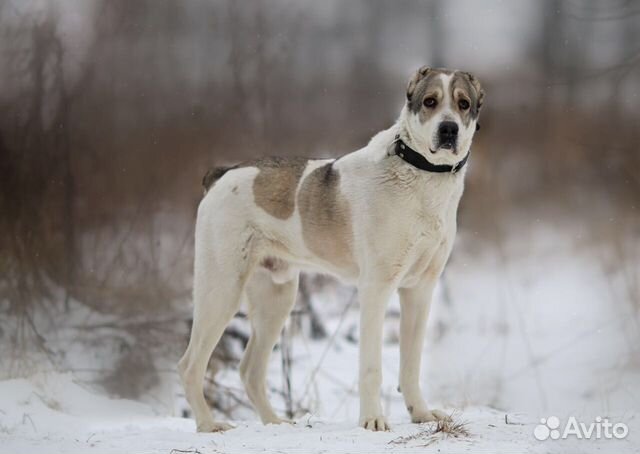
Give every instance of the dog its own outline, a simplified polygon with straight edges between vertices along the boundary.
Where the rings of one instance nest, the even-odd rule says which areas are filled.
[[[188,401],[195,415],[198,432],[224,431],[233,426],[213,419],[202,392],[208,360],[223,331],[246,298],[252,333],[239,368],[248,396],[264,424],[284,422],[274,412],[267,398],[266,381],[268,360],[296,298],[300,270],[320,270],[357,286],[360,305],[360,345],[359,362],[360,426],[375,431],[390,430],[380,402],[382,333],[386,306],[394,291],[399,292],[401,307],[399,388],[413,423],[420,423],[448,418],[442,411],[429,409],[420,389],[419,378],[422,346],[433,289],[449,257],[456,234],[456,212],[463,190],[470,149],[485,94],[478,80],[468,72],[421,67],[409,81],[404,105],[394,126],[375,135],[365,147],[336,159],[264,158],[234,166],[215,168],[204,177],[205,195],[198,207],[195,235],[194,296],[193,324],[188,347],[178,366]]]

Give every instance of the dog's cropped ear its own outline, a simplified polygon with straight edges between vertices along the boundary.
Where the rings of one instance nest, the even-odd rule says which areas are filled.
[[[410,102],[415,91],[416,87],[420,80],[422,80],[428,74],[431,69],[427,66],[422,66],[413,76],[410,80],[407,87],[407,100]]]
[[[472,74],[468,72],[462,72],[467,78],[469,82],[475,90],[477,98],[477,111],[476,113],[480,111],[484,101],[484,90],[481,85],[478,79]]]

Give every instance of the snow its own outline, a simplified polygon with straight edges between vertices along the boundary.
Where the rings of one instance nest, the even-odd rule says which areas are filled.
[[[32,452],[67,453],[112,453],[131,452],[142,453],[169,452],[174,449],[232,453],[265,452],[370,452],[384,451],[424,452],[423,444],[430,440],[420,438],[399,444],[392,441],[421,431],[421,427],[404,421],[395,424],[391,433],[372,433],[358,427],[354,421],[333,422],[308,415],[297,420],[295,425],[264,426],[256,422],[237,422],[237,429],[221,434],[197,434],[192,420],[156,415],[149,406],[126,400],[113,400],[91,391],[76,383],[70,374],[38,374],[28,379],[9,380],[0,383],[0,453]],[[430,445],[442,449],[460,450],[503,449],[510,451],[533,450],[536,446],[530,423],[505,424],[505,413],[485,408],[468,408],[461,417],[468,421],[470,436],[461,438],[438,438]]]
[[[434,425],[412,425],[397,387],[398,367],[398,302],[396,297],[389,306],[383,352],[383,406],[393,430],[387,433],[372,433],[357,427],[358,409],[357,378],[357,303],[342,316],[350,290],[318,293],[314,302],[334,337],[314,342],[298,334],[291,343],[293,401],[310,412],[296,419],[296,426],[262,426],[251,409],[239,409],[234,415],[237,428],[223,434],[197,434],[192,419],[178,418],[184,404],[174,372],[169,374],[162,392],[140,402],[108,398],[102,388],[89,388],[78,374],[38,373],[26,378],[0,381],[0,454],[30,452],[169,453],[173,450],[226,453],[277,452],[562,452],[638,452],[640,448],[640,369],[637,359],[640,326],[637,311],[624,296],[624,274],[638,268],[636,245],[629,245],[627,269],[607,269],[606,251],[584,246],[584,237],[580,231],[531,225],[512,228],[520,233],[514,241],[477,250],[472,233],[462,231],[442,285],[437,289],[424,352],[423,389],[431,406],[455,413],[456,421],[465,421],[469,436],[418,435]],[[600,416],[629,425],[629,435],[623,440],[536,440],[532,432],[541,419],[554,415],[565,421],[570,415],[588,424]],[[282,389],[280,351],[274,351],[269,370],[269,386],[272,391]],[[223,370],[215,380],[237,390],[238,396],[246,399],[236,369]],[[285,407],[281,394],[270,392],[275,409],[282,415]],[[82,347],[74,345],[72,358],[82,358]],[[84,357],[95,366],[96,356],[85,350]]]
[[[320,453],[327,452],[479,452],[559,452],[579,446],[583,452],[599,452],[604,448],[618,452],[635,452],[630,440],[602,440],[578,444],[575,440],[538,442],[532,436],[536,421],[522,414],[512,414],[481,407],[469,407],[454,416],[457,421],[465,421],[469,436],[456,437],[440,434],[411,438],[435,424],[416,425],[408,423],[405,418],[394,422],[391,432],[373,433],[358,427],[354,421],[334,421],[307,415],[295,421],[295,425],[264,426],[254,421],[239,421],[235,429],[225,433],[197,434],[192,420],[155,414],[149,406],[128,400],[109,399],[76,383],[71,374],[48,373],[35,375],[29,379],[6,380],[0,383],[0,453],[44,452],[51,453],[169,453],[173,450],[219,453],[290,452]]]

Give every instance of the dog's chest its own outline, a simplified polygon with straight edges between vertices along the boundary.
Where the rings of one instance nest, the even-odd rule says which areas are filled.
[[[446,235],[441,235],[437,241],[422,239],[414,244],[409,254],[407,253],[405,271],[400,281],[400,287],[411,287],[420,282],[432,265],[434,260],[434,256],[442,251],[448,250],[447,244],[449,240]]]
[[[452,221],[455,225],[455,217],[462,190],[462,184],[455,180],[446,184],[428,184],[416,191],[411,204],[407,207],[406,218],[411,220],[410,234],[414,236],[416,241],[423,239],[428,243],[442,239],[449,234],[448,230]]]
[[[405,258],[405,271],[402,281],[402,286],[412,286],[419,281],[434,263],[434,257],[439,264],[442,255],[447,255],[455,238],[456,215],[458,203],[462,191],[454,187],[447,190],[431,193],[430,197],[418,198],[417,202],[412,213],[407,215],[407,219],[410,220],[410,226],[405,232],[405,242],[408,246]]]

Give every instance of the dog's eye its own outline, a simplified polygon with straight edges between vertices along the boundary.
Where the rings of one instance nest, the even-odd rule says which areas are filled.
[[[437,102],[435,98],[431,97],[427,97],[424,101],[424,105],[429,108],[434,108],[437,104]]]
[[[458,101],[458,105],[461,110],[465,110],[469,109],[470,105],[468,101],[464,99],[462,99]]]

